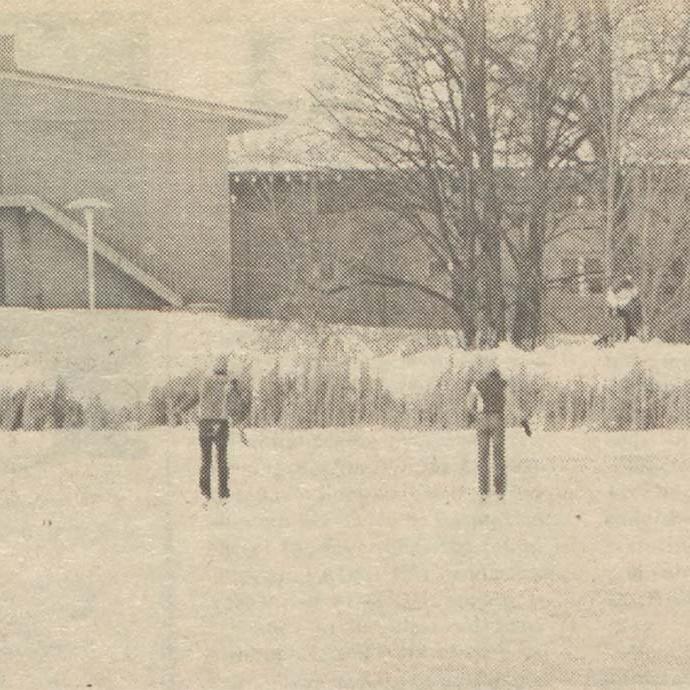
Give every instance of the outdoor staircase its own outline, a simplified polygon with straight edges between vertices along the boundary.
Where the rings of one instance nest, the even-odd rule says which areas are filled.
[[[121,272],[148,290],[170,306],[179,308],[184,306],[184,301],[179,295],[148,273],[144,271],[123,255],[96,236],[94,242],[94,249],[95,253]],[[79,242],[86,246],[87,242],[87,233],[84,227],[60,209],[37,196],[28,195],[0,195],[0,208],[23,208],[28,212],[33,211],[39,213],[49,220],[59,229]]]

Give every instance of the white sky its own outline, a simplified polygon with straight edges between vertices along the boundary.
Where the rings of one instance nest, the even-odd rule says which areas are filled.
[[[236,105],[257,106],[287,112],[294,111],[306,97],[302,87],[311,84],[320,43],[330,36],[356,31],[362,24],[364,15],[358,0],[258,0],[65,0],[10,0],[11,6],[0,4],[0,33],[17,33],[17,60],[21,68],[127,85],[147,86]]]

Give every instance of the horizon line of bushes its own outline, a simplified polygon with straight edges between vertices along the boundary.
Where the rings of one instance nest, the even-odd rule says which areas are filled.
[[[377,426],[402,429],[462,429],[468,426],[464,401],[477,370],[471,366],[457,371],[450,363],[432,388],[418,398],[406,399],[393,395],[365,362],[353,378],[348,360],[307,359],[299,373],[282,373],[277,365],[254,381],[248,367],[242,377],[253,388],[253,403],[248,427],[297,429]],[[554,382],[523,370],[509,382],[525,414],[542,420],[544,430],[556,431],[586,428],[594,430],[637,430],[667,428],[690,428],[690,382],[661,387],[639,363],[619,380],[596,383],[582,381]],[[187,424],[194,420],[195,410],[183,412],[197,391],[200,372],[195,371],[152,389],[144,401],[110,408],[97,396],[87,401],[79,401],[65,380],[58,380],[54,386],[27,386],[13,390],[0,387],[0,429],[9,431],[77,428],[102,429],[136,429]]]

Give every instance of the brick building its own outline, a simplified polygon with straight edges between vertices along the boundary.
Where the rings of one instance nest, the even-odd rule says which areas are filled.
[[[232,107],[154,91],[119,87],[21,70],[14,61],[14,36],[0,35],[0,304],[15,306],[76,307],[87,306],[85,234],[80,215],[64,210],[75,198],[98,197],[112,204],[112,210],[96,218],[96,286],[98,307],[174,308],[196,302],[213,302],[232,309],[232,248],[229,235],[228,161],[227,136],[275,124],[282,118],[272,113]]]

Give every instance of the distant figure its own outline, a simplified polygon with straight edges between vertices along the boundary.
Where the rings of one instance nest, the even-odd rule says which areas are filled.
[[[246,443],[242,426],[248,417],[251,406],[250,394],[242,392],[238,379],[228,377],[226,358],[220,358],[216,364],[211,374],[203,378],[199,390],[198,396],[187,405],[187,410],[198,402],[199,406],[198,424],[201,453],[201,462],[199,484],[202,496],[208,501],[211,497],[211,470],[214,445],[216,450],[218,469],[218,495],[225,502],[229,497],[227,454],[230,422],[239,427],[242,441]]]
[[[607,293],[607,302],[613,314],[622,320],[624,333],[624,341],[628,341],[631,337],[637,337],[641,329],[643,322],[642,305],[638,289],[634,284],[630,276],[627,276],[610,288]]]
[[[478,450],[478,467],[479,491],[483,501],[486,500],[490,486],[490,457],[493,446],[494,490],[499,499],[503,500],[506,489],[505,445],[506,409],[517,412],[517,417],[521,418],[520,410],[507,389],[507,384],[497,368],[492,368],[489,372],[480,378],[471,388],[467,398],[467,407],[471,424],[476,423]],[[526,434],[531,437],[531,430],[527,419],[522,418],[521,424]]]

